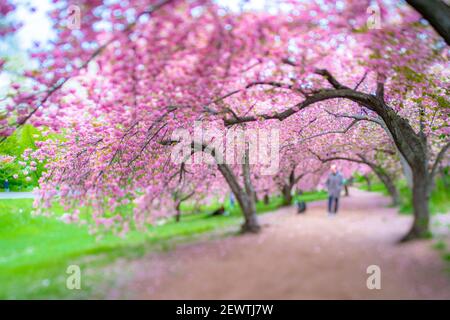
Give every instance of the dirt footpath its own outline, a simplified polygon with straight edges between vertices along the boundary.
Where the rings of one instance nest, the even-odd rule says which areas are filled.
[[[113,268],[122,275],[114,289],[108,294],[108,298],[171,299],[317,299],[450,299],[450,273],[445,271],[445,265],[437,250],[432,248],[432,241],[419,241],[403,244],[396,243],[410,226],[411,217],[398,215],[395,209],[387,208],[389,200],[379,194],[352,189],[350,197],[342,198],[340,211],[337,216],[327,217],[326,204],[323,200],[309,205],[306,215],[297,215],[294,208],[286,208],[260,217],[264,228],[260,234],[237,236],[180,246],[167,253],[152,254],[138,260],[118,262]],[[368,276],[367,267],[371,265],[378,265],[381,270],[381,290],[368,290],[366,283]]]

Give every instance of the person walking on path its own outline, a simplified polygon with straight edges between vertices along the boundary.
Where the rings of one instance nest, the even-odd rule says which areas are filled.
[[[328,212],[331,216],[331,214],[336,214],[338,210],[339,199],[344,182],[343,176],[338,172],[336,164],[330,167],[331,172],[328,177],[326,183],[327,188],[328,192]]]

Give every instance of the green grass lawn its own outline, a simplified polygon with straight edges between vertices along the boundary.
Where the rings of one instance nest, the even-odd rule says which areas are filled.
[[[30,215],[32,200],[28,199],[18,200],[0,200],[0,299],[28,298],[77,297],[89,294],[89,289],[81,292],[66,290],[65,283],[67,266],[71,264],[78,264],[83,269],[85,257],[90,255],[89,265],[106,263],[118,257],[131,257],[141,255],[152,248],[159,249],[170,244],[164,240],[174,239],[178,237],[188,237],[228,225],[239,223],[240,219],[238,216],[207,218],[207,214],[190,215],[183,218],[183,223],[169,222],[162,226],[152,227],[145,233],[134,231],[130,232],[124,239],[109,234],[100,239],[88,233],[87,227],[63,223],[55,217],[34,217]]]
[[[228,216],[209,216],[211,212],[221,204],[215,203],[200,208],[200,213],[182,215],[181,222],[177,223],[170,219],[163,225],[149,227],[147,232],[130,231],[124,239],[110,234],[104,235],[99,240],[97,235],[90,235],[86,226],[66,224],[56,218],[64,211],[55,205],[55,217],[32,217],[32,199],[9,199],[0,201],[0,299],[79,298],[91,298],[96,283],[103,281],[100,267],[109,263],[118,258],[133,258],[141,256],[150,251],[171,249],[176,243],[191,241],[199,235],[219,229],[226,231],[225,227],[236,226],[242,222],[239,208],[235,207]],[[66,289],[67,267],[72,264],[79,265],[82,270],[82,290],[70,290]],[[257,208],[259,213],[271,211],[279,207],[282,202],[281,197],[272,197],[268,206],[258,201]],[[318,193],[307,193],[301,197],[308,201],[323,199],[327,194]],[[183,211],[190,211],[191,207],[187,203]],[[95,272],[83,273],[87,269]]]
[[[435,183],[435,187],[432,191],[429,204],[431,213],[445,213],[450,211],[450,190],[446,188],[442,179],[436,179]],[[408,187],[405,181],[401,181],[397,182],[397,187],[399,191],[400,196],[401,204],[399,208],[400,213],[404,213],[407,214],[412,213],[413,210],[411,200],[411,191]],[[380,192],[387,196],[389,195],[384,185],[380,182],[374,182],[371,187],[370,191],[375,192]],[[362,184],[359,188],[367,191],[368,189],[366,184]]]
[[[430,198],[430,213],[446,213],[450,211],[450,190],[446,187],[441,179],[437,179],[435,183],[435,187],[432,192]],[[405,185],[399,187],[402,204],[400,208],[400,212],[404,213],[408,213],[412,212],[412,204],[410,200],[411,192],[408,187]]]
[[[298,200],[302,200],[306,202],[316,201],[320,200],[324,200],[328,198],[328,194],[327,192],[322,190],[323,191],[304,192],[302,195],[294,197],[298,199]]]

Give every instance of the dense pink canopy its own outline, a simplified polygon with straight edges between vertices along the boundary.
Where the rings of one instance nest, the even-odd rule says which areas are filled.
[[[449,134],[448,119],[448,50],[433,30],[409,6],[393,1],[379,1],[375,12],[382,18],[369,25],[371,1],[287,1],[266,11],[248,9],[236,13],[217,2],[205,0],[183,1],[179,0],[127,2],[76,1],[81,11],[79,28],[70,28],[70,2],[58,1],[51,16],[57,36],[50,44],[33,47],[31,58],[36,60],[38,67],[26,71],[27,85],[11,84],[12,96],[6,100],[6,117],[0,124],[1,135],[6,136],[17,126],[27,121],[39,127],[47,126],[61,137],[40,143],[40,149],[31,156],[41,161],[51,159],[42,178],[39,203],[47,207],[56,196],[60,196],[67,206],[93,204],[96,224],[109,225],[148,221],[145,213],[152,211],[154,218],[173,211],[173,194],[186,180],[185,190],[195,189],[197,197],[223,197],[230,191],[212,163],[180,165],[171,160],[174,143],[166,143],[177,129],[185,129],[194,137],[194,122],[201,121],[204,129],[216,129],[225,134],[239,125],[246,130],[280,130],[280,164],[276,176],[261,175],[262,164],[252,164],[252,181],[261,195],[275,191],[293,167],[297,174],[308,173],[298,185],[308,190],[319,184],[326,168],[317,157],[331,155],[352,156],[359,152],[375,157],[370,151],[389,145],[394,149],[383,129],[372,123],[359,123],[344,133],[329,133],[346,129],[353,120],[338,118],[329,113],[377,116],[355,102],[341,99],[325,99],[281,122],[275,119],[228,126],[226,120],[249,116],[270,118],[302,102],[312,94],[329,89],[336,77],[341,84],[369,93],[376,92],[378,82],[384,81],[385,100],[417,129],[423,125],[434,156]],[[109,214],[135,198],[137,203],[133,218]],[[338,162],[345,176],[350,177],[353,172],[368,170],[364,165]],[[237,176],[242,174],[240,164],[231,164]],[[0,11],[3,16],[13,9],[5,4]]]

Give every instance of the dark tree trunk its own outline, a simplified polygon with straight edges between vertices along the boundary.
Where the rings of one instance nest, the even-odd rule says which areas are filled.
[[[256,207],[253,198],[246,195],[243,198],[243,202],[242,204],[240,203],[243,212],[244,218],[244,223],[241,227],[241,232],[244,233],[256,233],[260,231],[260,225],[259,225],[256,213]]]
[[[244,153],[244,159],[242,167],[244,187],[244,190],[242,200],[242,207],[245,221],[242,227],[241,231],[244,233],[250,232],[251,233],[257,233],[260,229],[256,213],[255,191],[251,182],[249,162],[250,162],[249,155],[249,147],[247,142]]]
[[[293,188],[294,188],[296,183],[300,180],[303,175],[301,175],[298,177],[295,176],[295,165],[291,170],[287,181],[285,181],[281,189],[283,198],[283,206],[290,206],[292,203],[293,198],[292,193]]]
[[[260,230],[256,214],[256,208],[253,194],[247,192],[247,190],[242,188],[239,184],[235,176],[229,167],[225,164],[219,164],[218,166],[219,170],[222,174],[230,187],[238,202],[243,214],[244,218],[244,223],[241,228],[242,233],[248,232],[255,233]]]
[[[412,202],[414,217],[413,225],[407,234],[401,240],[402,242],[414,239],[428,238],[430,236],[429,227],[429,197],[432,183],[430,174],[428,169],[427,141],[422,129],[418,134],[414,131],[407,120],[401,117],[389,108],[388,111],[382,114],[384,121],[392,134],[393,139],[398,149],[403,155],[407,161],[411,169],[413,183],[412,190]]]
[[[429,223],[430,218],[429,207],[430,184],[428,182],[428,174],[424,165],[422,168],[413,167],[413,178],[412,201],[414,218],[412,227],[409,231],[401,240],[402,242],[414,239],[430,238]]]
[[[265,194],[263,200],[264,204],[267,205],[269,204],[269,198],[268,194]]]
[[[181,216],[181,208],[180,210],[181,205],[181,201],[177,201],[175,209],[176,209],[175,220],[176,222],[180,222]]]
[[[292,186],[286,184],[282,186],[283,206],[290,206],[292,203]]]
[[[257,203],[259,201],[258,196],[256,192],[253,193],[254,202]]]
[[[247,190],[243,189],[238,183],[235,177],[226,165],[219,165],[219,169],[222,173],[227,181],[238,202],[243,214],[244,218],[244,223],[241,228],[241,231],[244,233],[248,232],[253,233],[259,232],[260,228],[256,214],[256,208],[253,195],[247,193]]]
[[[251,233],[256,233],[261,229],[257,218],[253,187],[251,183],[250,176],[248,145],[245,152],[244,159],[242,168],[243,170],[244,188],[241,187],[235,175],[227,164],[222,163],[218,163],[218,168],[230,187],[231,190],[235,196],[242,210],[244,218],[244,222],[240,230],[244,233],[250,232]]]

